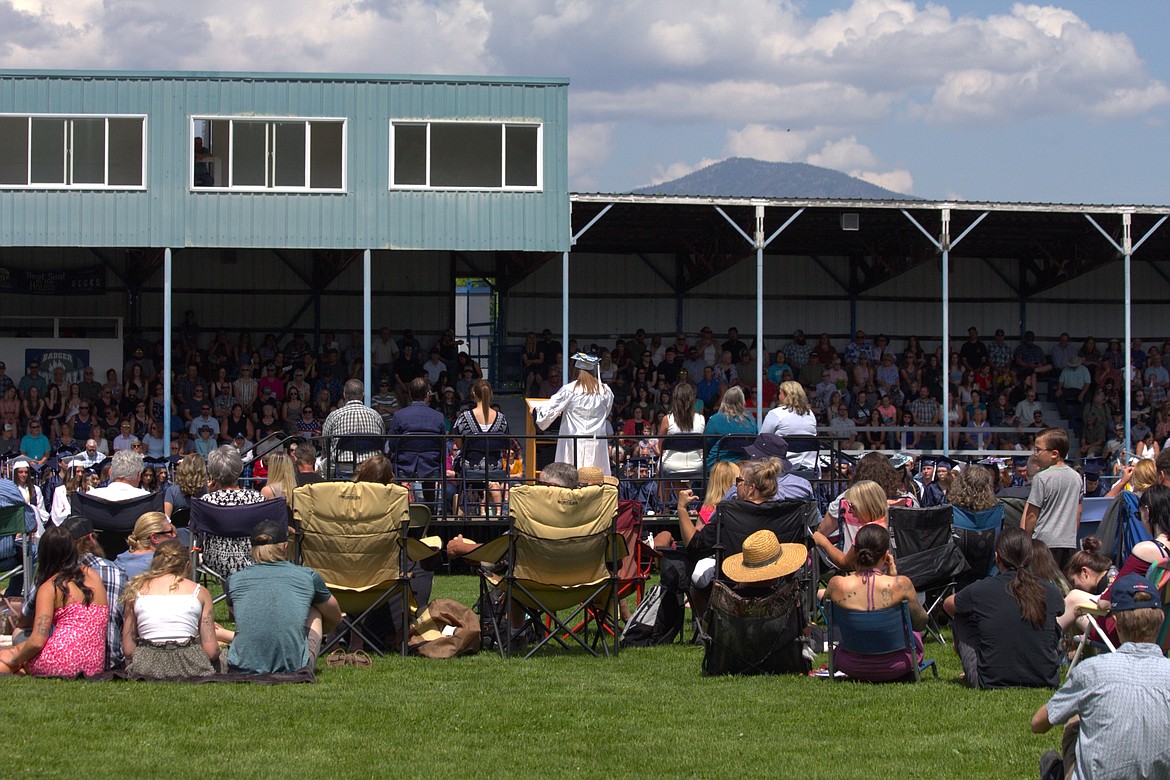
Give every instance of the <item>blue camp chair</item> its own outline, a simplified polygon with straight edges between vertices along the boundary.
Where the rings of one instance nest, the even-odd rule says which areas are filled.
[[[232,574],[250,565],[251,533],[257,524],[264,520],[275,520],[287,526],[289,518],[287,499],[281,497],[261,502],[234,506],[218,506],[199,498],[191,500],[189,529],[192,537],[192,565],[196,576],[202,576],[205,581],[210,578],[223,582]]]
[[[901,651],[906,653],[907,665],[915,682],[920,681],[922,672],[928,668],[938,677],[937,667],[933,659],[916,660],[917,651],[907,602],[884,609],[868,611],[843,609],[826,598],[825,607],[828,622],[827,631],[828,637],[834,637],[834,627],[839,631],[840,640],[829,647],[829,672],[832,679],[843,679],[837,677],[833,651],[839,646],[853,653],[864,655],[882,655]]]
[[[995,574],[996,565],[994,557],[995,545],[1004,523],[1004,506],[998,503],[991,508],[979,511],[967,510],[953,505],[952,536],[971,567],[971,571],[959,582],[961,586],[979,579]]]

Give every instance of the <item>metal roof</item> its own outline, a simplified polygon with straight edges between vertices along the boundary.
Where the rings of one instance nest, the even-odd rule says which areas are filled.
[[[1059,203],[977,201],[935,201],[916,198],[894,199],[787,198],[748,196],[732,197],[663,195],[620,193],[571,193],[571,201],[585,203],[638,203],[672,205],[752,206],[758,205],[795,208],[810,207],[845,208],[933,209],[950,208],[954,210],[1003,211],[1029,211],[1087,213],[1094,214],[1136,212],[1159,214],[1170,214],[1170,205],[1071,204]]]
[[[672,255],[683,261],[683,289],[689,289],[755,253],[755,248],[729,223],[720,210],[750,237],[755,231],[756,206],[764,206],[763,233],[768,238],[799,210],[804,209],[764,251],[768,256],[842,257],[850,260],[850,279],[841,281],[855,292],[861,293],[938,256],[939,252],[903,211],[937,239],[941,228],[941,209],[950,208],[952,242],[986,211],[987,217],[951,248],[951,256],[1014,260],[1019,265],[1018,292],[1031,295],[1118,259],[1119,253],[1087,217],[1091,217],[1120,245],[1122,238],[1122,214],[1130,214],[1135,244],[1170,212],[1170,206],[1089,205],[905,200],[742,198],[586,193],[571,193],[573,235],[579,235],[572,252],[627,255]],[[1170,226],[1164,226],[1150,234],[1136,256],[1144,260],[1170,260]],[[858,230],[843,230],[840,216],[846,212],[858,214]],[[588,224],[608,206],[612,206],[592,227]]]
[[[0,78],[120,79],[129,80],[228,80],[295,81],[319,82],[323,81],[364,82],[406,82],[452,84],[525,85],[569,85],[569,79],[562,77],[545,77],[413,74],[280,72],[246,71],[152,71],[130,70],[91,70],[0,69]]]

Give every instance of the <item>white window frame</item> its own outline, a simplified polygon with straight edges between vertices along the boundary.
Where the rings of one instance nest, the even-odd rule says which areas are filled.
[[[28,148],[26,158],[26,184],[12,184],[0,183],[1,190],[98,190],[143,191],[147,190],[148,174],[147,163],[148,117],[144,114],[64,114],[5,112],[0,114],[4,118],[26,118],[28,125]],[[142,178],[140,185],[97,183],[92,182],[78,183],[52,183],[32,182],[32,122],[36,119],[51,119],[66,121],[62,151],[65,175],[68,180],[72,180],[74,164],[72,120],[104,120],[104,163],[103,180],[108,183],[110,165],[109,120],[142,120],[141,165]]]
[[[483,119],[422,119],[394,118],[389,121],[389,189],[394,190],[512,192],[542,192],[544,175],[543,122],[534,121]],[[431,185],[431,127],[436,124],[487,124],[500,126],[501,136],[500,187]],[[426,126],[425,155],[426,184],[396,184],[394,175],[395,157],[395,125]],[[537,128],[536,154],[537,180],[535,185],[506,185],[507,161],[507,127]]]
[[[188,120],[191,134],[188,146],[188,188],[193,192],[307,193],[320,194],[344,194],[348,192],[348,117],[264,116],[236,115],[191,115]],[[270,148],[271,128],[273,124],[305,123],[305,172],[306,182],[305,186],[233,186],[229,184],[196,187],[194,150],[195,122],[230,122],[229,131],[232,136],[229,146],[229,160],[220,158],[226,181],[231,183],[234,172],[234,125],[236,121],[266,124],[266,153],[265,176],[268,180],[273,174],[271,157],[275,152]],[[316,188],[309,186],[311,172],[312,134],[310,126],[311,122],[336,123],[342,125],[341,162],[341,186],[337,188]],[[220,157],[212,147],[213,157]]]

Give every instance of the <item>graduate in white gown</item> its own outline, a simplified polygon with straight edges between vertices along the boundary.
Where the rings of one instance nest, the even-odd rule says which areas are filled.
[[[609,387],[600,381],[600,358],[582,353],[573,354],[574,380],[563,386],[548,400],[535,407],[536,424],[545,431],[557,417],[561,417],[560,434],[556,455],[557,461],[573,464],[578,468],[594,466],[602,470],[604,475],[611,475],[606,435],[613,432],[608,419],[613,403],[613,394]]]

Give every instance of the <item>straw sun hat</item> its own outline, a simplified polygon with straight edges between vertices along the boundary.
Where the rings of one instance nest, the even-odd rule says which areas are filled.
[[[771,531],[761,530],[748,537],[743,544],[743,552],[729,557],[722,562],[722,570],[725,576],[737,582],[744,583],[758,582],[779,578],[793,573],[802,567],[807,557],[807,550],[803,545],[791,543],[781,544]]]

